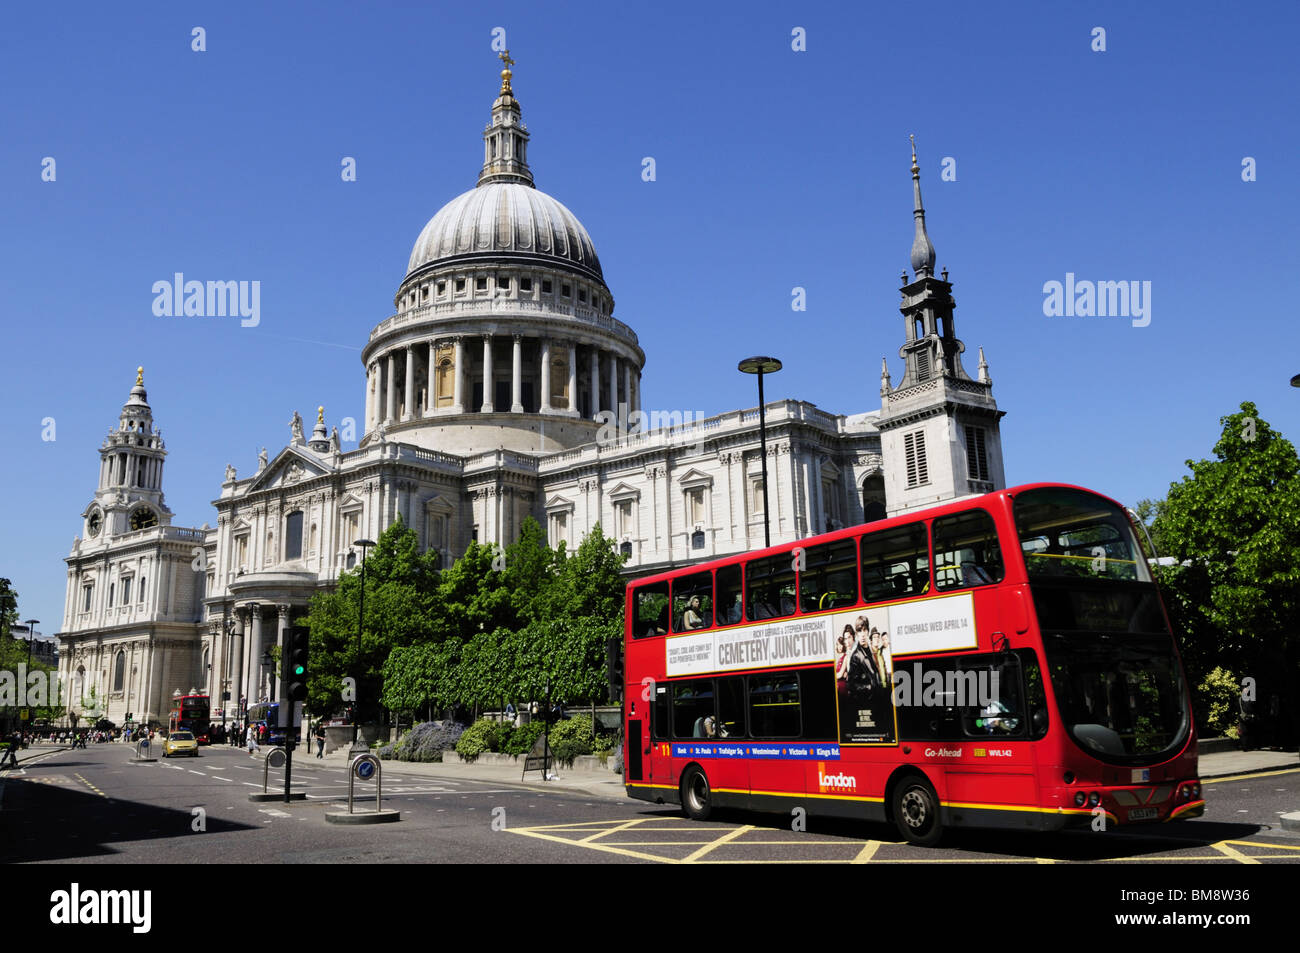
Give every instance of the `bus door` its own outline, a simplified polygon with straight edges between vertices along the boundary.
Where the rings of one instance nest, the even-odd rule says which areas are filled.
[[[649,778],[645,768],[652,756],[650,726],[651,704],[640,697],[640,687],[627,684],[624,690],[625,706],[627,713],[624,740],[624,756],[627,782],[643,782]]]
[[[964,748],[969,746],[970,756],[948,766],[947,779],[948,796],[956,801],[989,805],[1030,805],[1038,803],[1034,745],[1027,742],[1031,736],[1030,715],[1027,709],[1024,673],[1019,653],[1002,652],[991,655],[966,657],[956,660],[956,683],[968,697],[958,699],[956,709]]]
[[[798,672],[765,672],[749,675],[745,680],[746,695],[744,701],[747,709],[750,736],[755,739],[747,744],[749,755],[749,784],[753,795],[774,794],[804,794],[806,789],[806,762],[796,757],[790,747],[800,748],[801,716],[799,677]]]
[[[647,741],[643,749],[650,751],[643,769],[648,782],[658,785],[675,785],[676,779],[673,775],[673,761],[671,747],[672,732],[670,718],[671,685],[660,682],[651,682],[647,686],[650,697],[647,713],[649,717],[644,729]]]

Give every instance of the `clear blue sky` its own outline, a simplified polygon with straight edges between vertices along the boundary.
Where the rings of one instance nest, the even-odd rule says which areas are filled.
[[[912,241],[909,132],[917,136],[931,239],[954,284],[969,373],[984,346],[1001,408],[1008,482],[1059,479],[1095,487],[1128,503],[1161,495],[1216,442],[1219,418],[1252,399],[1265,419],[1294,439],[1300,431],[1297,307],[1297,4],[1264,2],[1243,12],[1222,3],[494,4],[490,13],[444,3],[191,3],[11,5],[0,16],[0,293],[6,362],[0,432],[8,456],[0,480],[0,566],[45,634],[61,627],[67,553],[95,487],[99,447],[143,363],[150,400],[169,452],[163,489],[180,525],[209,523],[226,463],[249,473],[263,444],[274,454],[287,441],[290,414],[362,417],[364,376],[358,355],[371,326],[390,314],[415,236],[441,205],[474,184],[500,65],[490,47],[493,27],[506,28],[537,184],[577,213],[593,237],[621,319],[637,330],[646,353],[645,407],[714,413],[754,404],[753,379],[734,370],[740,356],[770,352],[786,363],[768,390],[845,414],[877,409],[881,356],[900,379],[898,284]],[[261,325],[244,329],[237,319],[155,317],[151,285],[179,271],[192,278],[261,281]],[[1045,317],[1043,285],[1070,272],[1082,280],[1151,281],[1151,325],[1136,329],[1127,318]],[[356,157],[358,182],[340,181],[342,157]],[[808,311],[791,312],[792,287],[806,288]],[[206,29],[206,53],[190,50],[194,26]],[[644,156],[657,160],[657,182],[641,180]],[[1245,156],[1257,160],[1257,182],[1241,181]],[[45,156],[56,159],[56,182],[40,179]],[[791,50],[793,28],[806,30],[806,52]],[[956,181],[940,179],[944,157],[956,160]],[[1106,52],[1091,50],[1096,26],[1106,29]],[[56,440],[42,441],[42,419],[55,418]]]

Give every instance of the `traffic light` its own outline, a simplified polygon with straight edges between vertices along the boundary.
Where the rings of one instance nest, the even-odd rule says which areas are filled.
[[[624,663],[622,642],[621,638],[609,638],[606,647],[607,677],[611,701],[622,701],[624,678]]]
[[[292,702],[303,702],[307,697],[308,662],[309,658],[309,628],[301,626],[294,626],[289,630],[287,642],[287,655],[288,661],[285,671],[285,676],[288,686],[288,699]]]

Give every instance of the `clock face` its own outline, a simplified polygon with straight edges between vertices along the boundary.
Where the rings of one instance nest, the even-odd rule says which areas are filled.
[[[91,537],[97,537],[102,527],[102,515],[97,511],[89,516],[88,525],[88,531]]]
[[[157,523],[157,517],[150,509],[139,509],[132,516],[130,525],[132,530],[139,530],[154,527]]]

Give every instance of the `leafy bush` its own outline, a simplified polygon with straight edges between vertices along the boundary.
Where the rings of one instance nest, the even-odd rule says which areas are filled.
[[[485,751],[499,751],[506,736],[511,730],[509,724],[486,718],[476,722],[463,732],[456,744],[456,750],[462,759],[468,762],[472,762]]]
[[[545,726],[541,720],[535,720],[521,725],[513,729],[502,745],[500,750],[505,753],[517,756],[526,754],[531,750],[534,743],[543,733]]]
[[[612,745],[612,740],[604,736],[593,736],[593,727],[591,719],[588,715],[576,715],[551,727],[549,739],[552,752],[557,762],[571,765],[577,756],[590,754],[598,748],[608,750]]]
[[[463,725],[452,721],[440,722],[436,721],[418,724],[400,738],[396,744],[384,746],[377,753],[380,758],[416,762],[441,762],[443,749],[454,747],[465,729]]]
[[[1203,703],[1207,705],[1207,724],[1212,734],[1235,737],[1239,713],[1239,701],[1242,689],[1236,678],[1228,671],[1221,667],[1216,667],[1206,677],[1199,687]]]

